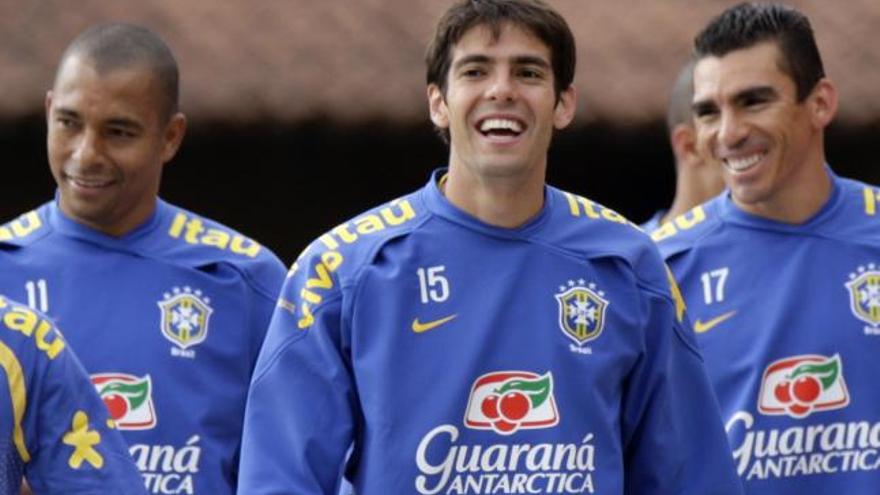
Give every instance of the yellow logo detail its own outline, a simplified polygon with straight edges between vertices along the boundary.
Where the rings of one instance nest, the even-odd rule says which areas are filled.
[[[575,217],[579,217],[584,216],[591,219],[598,219],[602,218],[612,222],[635,226],[621,214],[615,211],[597,204],[583,197],[566,192],[565,194],[569,207],[570,214]]]
[[[458,314],[454,314],[449,316],[435,320],[422,323],[423,322],[419,322],[418,318],[414,319],[412,323],[412,331],[416,333],[422,333],[436,328],[456,318]]]
[[[89,430],[89,419],[87,415],[84,411],[79,410],[75,414],[73,418],[71,430],[63,436],[62,440],[64,444],[74,447],[74,451],[69,460],[70,467],[74,469],[79,469],[85,460],[95,468],[100,469],[103,465],[104,461],[102,456],[93,448],[100,443],[101,437],[97,431]]]
[[[42,318],[30,308],[18,305],[11,305],[11,309],[2,316],[2,323],[10,330],[17,331],[28,337],[33,338],[37,348],[46,354],[50,360],[54,359],[65,349],[65,343],[50,322]],[[0,307],[7,307],[5,301]]]
[[[694,331],[697,333],[704,333],[710,330],[714,327],[723,322],[727,320],[736,314],[735,310],[723,314],[707,321],[703,322],[698,319],[694,322]]]
[[[680,215],[671,220],[664,223],[650,234],[651,238],[656,242],[661,241],[676,234],[680,231],[689,230],[705,220],[706,216],[705,212],[701,206],[697,206],[691,210]]]
[[[168,231],[169,236],[176,239],[182,238],[186,243],[194,245],[199,244],[216,248],[222,250],[228,250],[236,254],[247,256],[255,259],[262,247],[254,240],[219,229],[206,227],[203,221],[196,217],[190,217],[183,213],[177,213]]]
[[[875,191],[872,187],[864,187],[863,192],[865,203],[865,213],[869,216],[875,216],[877,211],[877,202],[880,197],[880,192]]]
[[[42,225],[41,219],[36,211],[32,211],[22,215],[17,219],[4,226],[0,226],[0,241],[11,240],[15,238],[22,238],[27,236],[33,232],[39,229]]]
[[[667,265],[666,268],[666,273],[670,287],[671,295],[675,304],[675,308],[676,318],[678,322],[682,322],[686,311],[686,305],[679,287],[671,271]]]

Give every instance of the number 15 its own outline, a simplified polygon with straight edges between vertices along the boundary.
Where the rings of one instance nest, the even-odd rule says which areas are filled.
[[[418,268],[417,273],[419,280],[421,301],[424,305],[430,302],[442,302],[448,299],[450,293],[448,279],[441,273],[445,270],[445,266],[435,266],[426,268]]]

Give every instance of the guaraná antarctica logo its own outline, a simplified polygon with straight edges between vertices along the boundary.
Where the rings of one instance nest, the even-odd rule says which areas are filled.
[[[553,380],[550,371],[543,375],[521,371],[500,371],[486,374],[477,379],[472,387],[466,412],[465,426],[475,429],[490,429],[502,435],[510,435],[520,429],[531,429],[554,427],[559,421],[559,415],[553,393]]]
[[[549,371],[541,375],[527,371],[497,371],[482,375],[474,381],[469,396],[464,419],[464,426],[472,431],[461,431],[457,425],[447,423],[437,425],[424,434],[415,452],[415,462],[419,472],[414,481],[416,490],[420,495],[514,493],[540,493],[573,494],[596,493],[598,481],[594,478],[596,453],[595,438],[592,432],[577,434],[569,441],[562,440],[555,431],[553,435],[530,434],[514,435],[521,430],[558,428],[560,418],[554,394],[553,374]]]
[[[805,418],[813,412],[843,408],[849,404],[849,397],[843,376],[841,359],[839,355],[828,357],[817,355],[801,355],[775,361],[766,368],[763,376],[759,399],[758,410],[765,415],[786,415],[796,418]]]
[[[152,397],[152,386],[150,376],[139,377],[121,373],[100,373],[91,375],[91,380],[109,412],[110,416],[120,430],[142,430],[154,428],[157,422]]]
[[[868,324],[864,328],[865,335],[880,335],[880,273],[874,263],[870,263],[865,266],[859,266],[855,272],[849,275],[849,282],[844,284],[850,294],[850,304],[851,310],[855,317]]]
[[[850,394],[844,381],[843,358],[836,354],[830,357],[821,355],[798,355],[775,361],[765,369],[758,401],[758,410],[760,414],[777,417],[762,419],[745,410],[736,411],[725,424],[738,474],[745,480],[769,480],[802,477],[825,474],[834,475],[855,472],[874,472],[880,470],[880,423],[874,410],[848,411],[846,415],[812,415],[817,412],[843,409],[850,405]]]
[[[605,323],[605,313],[610,301],[604,299],[604,292],[597,289],[594,283],[587,284],[582,278],[576,281],[570,279],[566,285],[560,285],[559,292],[555,297],[559,305],[559,325],[564,335],[575,342],[579,346],[595,339],[601,334]]]

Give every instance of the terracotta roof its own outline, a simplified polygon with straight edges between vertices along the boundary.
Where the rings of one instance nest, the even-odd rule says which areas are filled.
[[[380,120],[408,123],[425,120],[423,51],[437,17],[450,3],[437,0],[262,0],[258,1],[82,0],[72,4],[58,0],[32,1],[0,0],[0,118],[11,119],[40,114],[44,91],[50,83],[57,59],[67,42],[82,29],[98,21],[123,20],[147,25],[161,34],[175,50],[182,68],[184,108],[193,119],[244,122],[268,119],[290,123],[323,117],[342,124]],[[707,20],[735,1],[719,0],[618,0],[612,1],[550,0],[568,19],[578,39],[579,67],[577,76],[580,122],[606,121],[642,123],[662,118],[668,86],[689,51],[691,37]],[[880,121],[880,32],[880,2],[869,0],[830,2],[823,0],[799,0],[790,2],[811,17],[829,74],[838,84],[841,95],[841,120],[854,125]]]

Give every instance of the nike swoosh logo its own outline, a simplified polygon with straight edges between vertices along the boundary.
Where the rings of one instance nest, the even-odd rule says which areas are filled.
[[[710,330],[714,327],[723,322],[727,320],[736,314],[737,310],[735,310],[723,314],[719,316],[709,320],[705,322],[701,322],[698,318],[694,323],[694,331],[699,334],[704,333]]]
[[[411,327],[413,332],[417,333],[422,333],[436,328],[456,318],[458,314],[454,314],[449,316],[435,320],[430,321],[422,323],[423,322],[419,322],[418,318],[414,319]]]

